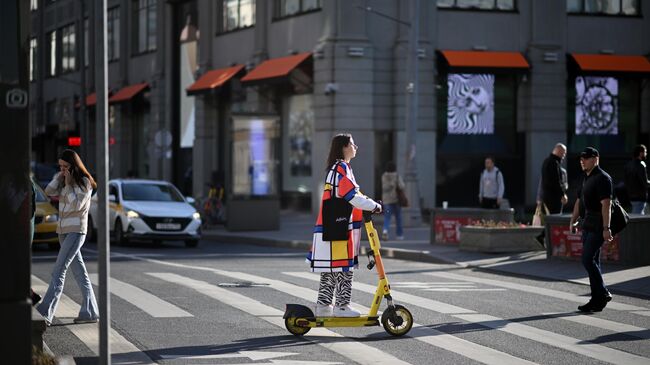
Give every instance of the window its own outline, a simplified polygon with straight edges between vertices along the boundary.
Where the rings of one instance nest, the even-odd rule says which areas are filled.
[[[30,40],[29,61],[29,80],[34,82],[36,74],[37,46],[37,39],[35,38],[31,38]]]
[[[507,11],[511,11],[516,9],[515,4],[515,0],[437,0],[437,4],[439,8],[469,9],[474,10],[488,10]]]
[[[56,76],[57,70],[57,36],[56,31],[51,31],[53,32],[48,33],[47,38],[49,42],[49,51],[48,76]]]
[[[277,17],[281,18],[315,10],[321,9],[321,0],[277,0]]]
[[[38,10],[38,0],[30,0],[30,9],[31,11],[35,11]]]
[[[120,26],[119,7],[115,7],[108,10],[107,15],[107,52],[108,60],[111,61],[119,59],[120,55]]]
[[[75,32],[75,28],[74,24],[71,24],[62,28],[62,60],[61,64],[63,73],[68,72],[74,71],[76,68],[76,47]]]
[[[223,30],[224,32],[253,26],[255,22],[255,0],[223,0]]]
[[[137,48],[135,53],[141,53],[156,50],[157,30],[156,20],[157,18],[157,0],[136,0],[134,3],[134,15],[133,19],[135,24],[133,28],[135,29],[134,36],[137,38],[133,41]]]
[[[567,0],[567,12],[570,13],[588,14],[601,15],[610,15],[633,16],[640,14],[640,6],[638,0]]]

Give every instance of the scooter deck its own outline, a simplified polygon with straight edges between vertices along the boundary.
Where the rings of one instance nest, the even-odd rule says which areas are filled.
[[[296,320],[296,325],[302,327],[350,327],[373,326],[379,326],[379,317],[375,316],[374,317],[368,316],[361,316],[359,317],[317,317],[301,318]]]

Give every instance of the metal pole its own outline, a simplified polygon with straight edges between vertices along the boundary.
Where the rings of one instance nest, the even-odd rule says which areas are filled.
[[[83,161],[88,162],[88,136],[89,134],[87,120],[86,89],[86,78],[85,55],[85,43],[86,37],[84,24],[85,6],[85,0],[79,0],[79,12],[78,33],[77,42],[79,45],[77,55],[77,59],[79,64],[80,74],[80,135],[82,143],[81,142],[80,150]]]
[[[419,0],[410,0],[410,21],[408,51],[407,72],[406,101],[406,109],[405,113],[406,121],[406,143],[405,156],[406,168],[405,179],[406,189],[409,199],[409,206],[404,211],[404,224],[406,227],[419,226],[422,222],[418,183],[416,157],[416,141],[419,105],[418,99],[419,95],[419,67],[418,63],[419,29]]]
[[[0,133],[0,153],[4,156],[2,174],[0,181],[0,220],[2,224],[2,243],[0,247],[0,256],[3,260],[0,270],[0,275],[6,279],[0,292],[0,310],[3,320],[3,339],[0,343],[0,352],[3,364],[31,364],[31,348],[32,310],[29,295],[31,268],[30,230],[31,208],[31,183],[29,177],[29,162],[31,143],[28,116],[28,53],[30,22],[29,3],[22,0],[2,1],[2,12],[0,12],[0,42],[3,54],[0,58],[0,113],[2,121],[2,133]]]
[[[98,0],[95,4],[95,67],[95,82],[97,99],[96,110],[96,131],[97,151],[96,155],[97,175],[98,212],[97,217],[97,238],[99,253],[98,261],[99,273],[99,284],[98,291],[100,316],[99,327],[99,365],[111,365],[109,334],[110,328],[110,289],[109,285],[110,269],[110,254],[108,224],[108,201],[107,197],[108,185],[108,111],[107,72],[107,53],[106,0]]]

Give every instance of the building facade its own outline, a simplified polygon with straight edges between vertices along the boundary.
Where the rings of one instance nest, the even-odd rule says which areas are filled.
[[[187,194],[206,196],[209,183],[223,183],[230,201],[276,201],[279,206],[306,210],[318,208],[329,142],[334,133],[351,132],[360,148],[352,166],[365,194],[380,198],[380,176],[387,161],[394,160],[402,172],[408,154],[415,153],[421,206],[427,210],[448,201],[450,206],[477,206],[478,180],[486,155],[494,156],[505,178],[506,196],[515,209],[533,205],[542,162],[557,141],[570,147],[567,161],[570,180],[578,175],[577,155],[584,146],[593,145],[601,150],[605,167],[616,175],[637,143],[648,144],[650,129],[650,18],[650,2],[629,0],[579,0],[557,1],[509,0],[420,0],[417,149],[407,151],[405,123],[409,80],[407,66],[410,1],[368,0],[361,2],[338,0],[168,0],[109,0],[108,26],[111,158],[111,177],[136,176],[171,180]],[[93,1],[33,0],[32,115],[34,155],[38,161],[51,161],[74,137],[81,137],[80,151],[93,166],[94,103],[93,76],[94,40]]]

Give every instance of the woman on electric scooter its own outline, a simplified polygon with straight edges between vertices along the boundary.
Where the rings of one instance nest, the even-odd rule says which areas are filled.
[[[358,268],[358,255],[360,248],[360,240],[363,210],[379,213],[382,209],[381,205],[360,192],[350,165],[350,160],[355,157],[358,148],[350,134],[338,134],[332,139],[327,162],[327,177],[320,210],[314,231],[312,248],[307,257],[312,272],[321,272],[320,284],[315,312],[316,317],[359,317],[361,313],[350,306],[352,288],[353,270]],[[338,198],[343,199],[353,207],[348,226],[347,240],[337,241],[323,241],[323,204],[327,199]],[[336,307],[331,304],[336,293]]]

